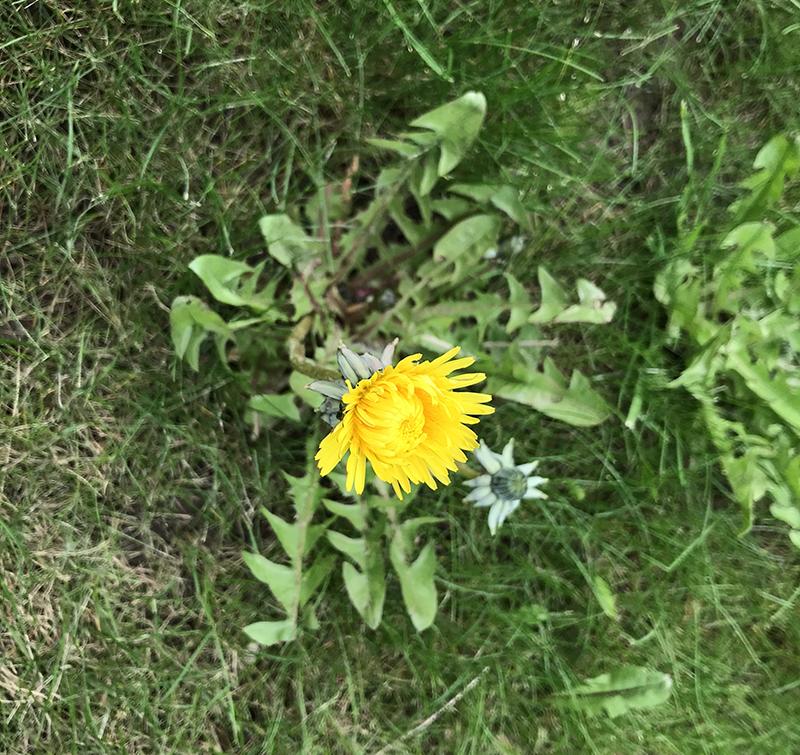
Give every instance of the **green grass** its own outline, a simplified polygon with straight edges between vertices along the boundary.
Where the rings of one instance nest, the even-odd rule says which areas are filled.
[[[658,389],[659,377],[674,375],[680,360],[660,346],[664,317],[650,293],[661,259],[648,240],[657,229],[670,236],[687,174],[680,133],[679,102],[690,108],[697,177],[709,171],[720,136],[727,132],[728,153],[711,201],[724,209],[758,146],[776,131],[798,128],[800,7],[797,2],[449,2],[430,0],[349,3],[117,0],[103,3],[6,2],[0,10],[0,340],[0,749],[4,752],[235,752],[658,753],[799,751],[800,563],[780,530],[761,521],[749,537],[736,538],[739,516],[683,394]],[[260,253],[257,217],[294,201],[323,177],[340,177],[365,136],[389,133],[419,113],[470,89],[486,92],[490,115],[469,169],[482,176],[504,171],[536,211],[532,244],[513,262],[515,275],[530,285],[542,261],[559,277],[590,276],[621,305],[614,326],[562,331],[557,361],[597,376],[597,389],[625,415],[640,376],[648,386],[642,423],[632,432],[614,418],[595,430],[578,430],[506,405],[482,428],[490,444],[515,434],[521,454],[539,457],[552,483],[550,503],[520,511],[493,541],[481,515],[465,508],[456,488],[424,496],[425,505],[448,519],[439,542],[441,612],[433,629],[417,636],[404,615],[397,585],[390,588],[384,623],[376,633],[362,627],[336,578],[328,586],[318,634],[283,648],[252,652],[240,627],[268,616],[271,597],[246,573],[239,552],[253,542],[268,554],[274,545],[257,509],[289,510],[277,473],[296,468],[305,439],[281,433],[252,442],[230,374],[209,365],[199,377],[174,364],[164,308],[175,295],[200,291],[186,266],[197,253]],[[609,721],[556,707],[551,694],[624,662],[650,666],[674,676],[675,695],[659,709]],[[583,573],[605,577],[618,597],[620,621],[604,616]],[[550,617],[539,622],[533,606],[546,607]]]

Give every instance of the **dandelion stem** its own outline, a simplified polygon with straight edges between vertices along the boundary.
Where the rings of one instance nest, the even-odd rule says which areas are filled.
[[[306,356],[305,349],[305,339],[310,330],[313,323],[313,315],[307,315],[298,322],[292,330],[286,342],[290,363],[293,369],[311,378],[321,380],[338,380],[340,376],[339,371],[321,366]]]

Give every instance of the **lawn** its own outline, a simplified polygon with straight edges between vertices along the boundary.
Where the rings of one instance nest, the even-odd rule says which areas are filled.
[[[176,752],[709,753],[800,752],[800,557],[765,506],[757,507],[754,529],[739,537],[741,514],[686,392],[664,387],[681,369],[682,353],[665,342],[666,315],[652,289],[678,221],[683,188],[711,173],[723,134],[728,147],[708,192],[709,217],[722,219],[758,149],[773,134],[800,129],[800,4],[796,0],[576,2],[397,0],[337,3],[254,0],[6,1],[0,14],[0,752]],[[390,582],[382,626],[370,631],[349,603],[338,573],[326,584],[318,631],[287,644],[258,649],[241,628],[267,616],[275,602],[243,565],[242,549],[278,553],[260,506],[291,516],[282,471],[301,472],[306,428],[280,423],[253,439],[238,380],[204,348],[199,374],[176,359],[168,326],[172,298],[204,291],[187,266],[200,253],[247,258],[265,251],[257,220],[266,213],[284,211],[326,180],[340,180],[357,154],[364,174],[373,176],[381,158],[363,140],[397,133],[413,117],[473,89],[488,98],[487,121],[464,169],[475,178],[499,177],[519,190],[533,218],[532,238],[508,268],[535,296],[541,263],[560,279],[589,278],[619,305],[613,325],[567,325],[553,353],[563,371],[580,368],[615,411],[600,426],[579,429],[501,399],[480,433],[494,449],[514,435],[520,459],[539,458],[551,498],[524,504],[494,538],[458,483],[416,502],[439,517],[437,586],[441,603],[434,626],[418,634],[406,617],[398,586]],[[558,693],[625,663],[667,672],[675,685],[667,703],[612,719],[575,710]],[[610,618],[592,589],[598,576],[611,587],[618,615]],[[649,385],[639,420],[631,429],[623,422],[640,384]],[[276,365],[287,357],[278,336],[263,346]],[[694,146],[687,163],[681,104]]]

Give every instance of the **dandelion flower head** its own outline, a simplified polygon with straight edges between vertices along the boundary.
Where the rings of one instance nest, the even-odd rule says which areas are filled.
[[[343,457],[348,453],[346,488],[360,494],[364,491],[367,461],[371,465],[377,477],[391,484],[398,498],[410,492],[412,484],[425,484],[435,491],[437,483],[450,484],[449,472],[457,471],[457,463],[466,461],[465,453],[478,447],[478,438],[469,426],[479,423],[479,416],[493,413],[488,394],[459,390],[485,380],[484,373],[451,374],[474,363],[473,357],[455,358],[461,349],[457,346],[432,361],[421,361],[422,354],[414,354],[399,361],[396,365],[386,364],[380,370],[357,373],[358,381],[345,380],[346,389],[341,397],[344,408],[342,419],[321,442],[316,458],[322,476],[329,474]],[[355,357],[348,349],[345,353]]]

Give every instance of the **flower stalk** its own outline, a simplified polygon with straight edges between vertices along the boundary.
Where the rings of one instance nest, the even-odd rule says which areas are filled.
[[[299,320],[292,330],[287,340],[287,348],[290,363],[293,369],[302,374],[317,380],[334,380],[339,378],[339,374],[334,370],[321,366],[305,355],[305,340],[313,323],[313,316],[309,314]]]

